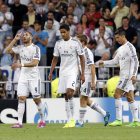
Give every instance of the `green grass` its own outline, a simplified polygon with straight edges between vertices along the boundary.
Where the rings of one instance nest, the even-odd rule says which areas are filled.
[[[65,125],[63,124],[46,124],[48,125],[44,128],[36,128],[37,125],[35,124],[24,124],[24,128],[20,129],[15,128],[17,129],[9,128],[12,126],[10,125],[4,124],[0,124],[0,140],[139,140],[140,138],[140,127],[134,127],[136,128],[130,127],[125,127],[124,123],[122,127],[104,127],[103,124],[99,123],[88,123],[90,124],[85,124],[85,127],[81,128],[61,128]]]

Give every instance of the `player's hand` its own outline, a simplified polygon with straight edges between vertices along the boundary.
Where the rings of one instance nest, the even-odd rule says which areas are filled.
[[[103,61],[99,61],[98,65],[99,67],[103,67],[104,63]]]
[[[131,79],[133,84],[137,83],[136,82],[136,76],[132,76],[132,78]]]
[[[13,63],[12,65],[12,69],[21,68],[23,66],[19,63]]]
[[[36,35],[34,37],[37,42],[39,38],[39,37],[40,36]]]
[[[96,86],[95,83],[91,83],[91,90],[94,90]]]
[[[22,32],[20,33],[15,36],[15,40],[20,40]]]
[[[82,85],[85,81],[85,75],[83,74],[81,74],[80,79],[82,81]]]
[[[50,72],[48,78],[50,82],[52,79],[52,72],[51,74]]]

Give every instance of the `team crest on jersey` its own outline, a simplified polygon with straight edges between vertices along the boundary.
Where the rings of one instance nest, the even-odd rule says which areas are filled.
[[[72,46],[70,46],[70,49],[72,49]]]

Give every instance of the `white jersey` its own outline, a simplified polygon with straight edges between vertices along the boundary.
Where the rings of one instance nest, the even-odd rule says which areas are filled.
[[[30,44],[32,45],[25,47],[27,46],[21,45],[20,45],[16,47],[12,48],[12,49],[14,52],[15,53],[20,55],[21,59],[21,63],[30,63],[34,60],[32,59],[36,59],[40,60],[40,48],[37,46],[33,44]],[[21,72],[20,76],[19,81],[32,80],[37,80],[35,79],[39,78],[40,74],[39,76],[39,71],[38,66],[34,66],[36,67],[23,67],[21,68]]]
[[[118,64],[119,62],[120,66],[120,78],[130,79],[133,77],[131,76],[136,76],[137,74],[139,64],[137,56],[135,47],[129,42],[126,43],[120,47],[117,51],[117,53],[114,59],[108,61],[104,61],[104,65],[109,65]]]
[[[54,50],[54,54],[52,55],[56,56],[60,56],[61,57],[61,61],[59,75],[61,76],[65,76],[74,75],[74,73],[77,77],[78,71],[78,55],[83,55],[82,45],[81,44],[78,40],[71,38],[67,41],[64,41],[63,39],[56,42]]]
[[[85,65],[85,75],[88,75],[86,74],[91,75],[91,70],[89,66],[92,64],[94,64],[94,60],[93,62],[94,58],[93,60],[93,54],[90,49],[89,50],[86,46],[83,50],[84,51]]]

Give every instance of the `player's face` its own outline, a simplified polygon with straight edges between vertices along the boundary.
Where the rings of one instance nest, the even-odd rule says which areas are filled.
[[[32,40],[32,36],[27,32],[25,34],[24,32],[23,41],[25,44],[30,42]]]
[[[60,29],[61,35],[64,40],[68,40],[70,36],[69,33],[70,32],[65,29]]]
[[[116,36],[115,34],[115,38],[116,40],[119,44],[123,44],[125,36],[123,34],[122,36],[117,34]]]

